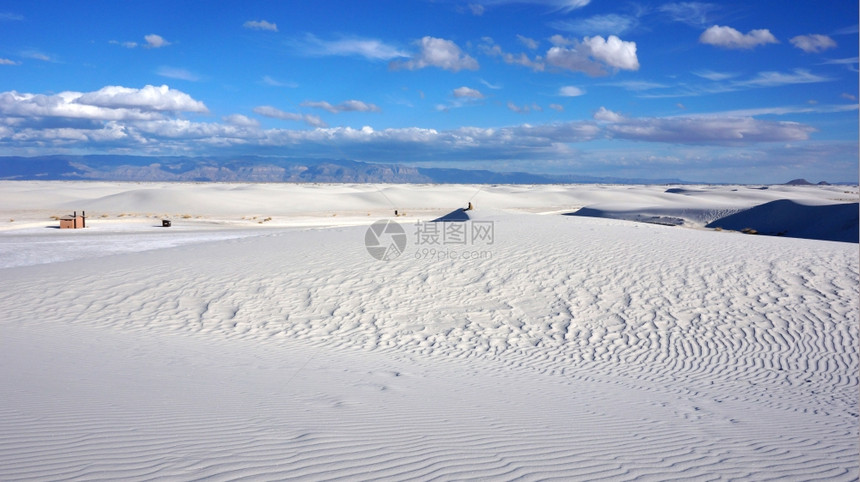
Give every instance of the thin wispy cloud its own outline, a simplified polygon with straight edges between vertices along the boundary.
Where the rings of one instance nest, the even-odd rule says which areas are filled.
[[[334,114],[346,112],[380,112],[381,110],[377,105],[357,100],[348,100],[341,103],[334,105],[326,101],[306,101],[301,103],[301,107],[306,107],[322,109]]]
[[[264,85],[275,87],[297,88],[298,84],[294,82],[289,82],[281,81],[272,77],[268,75],[264,75],[260,81]]]
[[[484,79],[479,79],[479,82],[483,85],[490,89],[495,90],[499,90],[503,88],[502,84],[494,84],[489,82]]]
[[[860,25],[855,24],[850,26],[838,29],[833,31],[831,35],[854,35],[860,33]]]
[[[57,59],[53,56],[37,50],[25,50],[20,53],[22,57],[40,61],[47,62],[56,63]]]
[[[16,22],[25,20],[23,15],[8,12],[0,12],[0,21],[11,22]]]
[[[308,33],[303,39],[292,42],[301,53],[312,56],[356,56],[375,61],[384,61],[410,56],[407,52],[377,39],[354,37],[345,37],[333,40],[326,40]]]
[[[657,9],[664,14],[672,21],[686,24],[693,27],[701,27],[709,24],[713,22],[713,13],[718,10],[718,6],[712,3],[696,2],[678,2],[674,3],[667,3]]]
[[[186,69],[167,66],[162,66],[157,69],[156,74],[163,77],[187,81],[194,82],[201,80],[201,76]]]
[[[548,11],[567,14],[575,10],[583,8],[589,4],[591,0],[476,0],[471,3],[473,13],[483,14],[487,7],[498,7],[510,5],[523,4],[538,5],[546,7]]]
[[[853,104],[825,105],[821,105],[815,104],[756,108],[744,109],[740,109],[703,114],[702,116],[754,117],[764,116],[768,115],[773,116],[779,116],[797,114],[826,114],[842,112],[848,112],[860,110],[860,106]]]
[[[256,30],[262,30],[267,31],[278,32],[277,24],[269,22],[265,20],[250,20],[243,23],[243,27],[247,29]]]
[[[852,58],[832,59],[828,59],[821,63],[823,65],[843,65],[848,67],[850,71],[858,72],[858,64],[860,64],[860,58],[856,57],[850,57]]]
[[[249,127],[259,127],[260,123],[258,120],[250,118],[244,115],[240,114],[230,114],[232,115],[225,116],[221,119],[226,123],[234,126]]]
[[[170,46],[171,43],[158,34],[149,34],[144,36],[144,43],[139,43],[135,41],[126,41],[110,40],[108,44],[118,45],[126,48],[133,49],[139,47],[154,49]]]
[[[516,113],[521,114],[526,114],[532,112],[542,112],[543,108],[535,103],[528,104],[524,105],[518,105],[510,101],[508,101],[506,105],[509,110]]]
[[[517,34],[517,40],[527,48],[531,50],[534,50],[538,48],[539,44],[537,40]]]
[[[751,79],[734,82],[733,85],[740,87],[775,87],[780,86],[824,82],[828,82],[834,80],[832,78],[820,75],[814,74],[804,69],[796,69],[790,73],[782,72],[761,72]]]
[[[661,98],[690,97],[733,92],[752,89],[767,88],[776,88],[789,85],[810,84],[835,81],[835,78],[813,73],[804,69],[796,69],[789,72],[768,71],[760,72],[749,78],[744,79],[728,80],[736,77],[719,74],[713,75],[700,72],[694,74],[707,79],[716,81],[709,84],[685,84],[673,86],[666,86],[666,89],[675,89],[656,93],[644,93],[639,96],[645,98]]]
[[[253,112],[257,114],[265,117],[283,120],[303,122],[313,127],[326,127],[327,125],[317,116],[306,114],[287,112],[276,108],[272,106],[265,105],[265,106],[254,107]]]
[[[474,106],[480,104],[483,99],[485,99],[485,95],[478,90],[467,86],[462,86],[452,90],[450,93],[450,101],[444,104],[436,104],[436,110],[446,112],[452,109],[460,108],[468,106]]]
[[[693,74],[699,77],[704,78],[708,80],[715,81],[723,81],[737,76],[739,74],[728,72],[719,72],[708,70],[704,70],[702,71],[694,71]]]
[[[752,144],[756,143],[798,141],[806,140],[816,129],[810,126],[794,122],[779,122],[760,120],[752,117],[732,116],[710,116],[706,117],[642,118],[633,119],[623,118],[616,122],[609,123],[606,127],[607,134],[611,137],[638,141],[712,145]]]
[[[527,54],[523,53],[516,54],[505,52],[492,38],[484,37],[479,48],[486,56],[501,58],[506,64],[523,66],[537,72],[545,71],[545,64],[542,57],[538,56],[531,58]]]
[[[629,91],[638,92],[651,90],[668,88],[668,85],[660,83],[642,80],[632,80],[628,81],[623,81],[608,83],[604,84],[622,88]]]
[[[127,48],[132,49],[137,47],[139,43],[132,41],[122,41],[122,42],[115,40],[111,40],[107,43],[114,45],[118,45]]]
[[[613,14],[606,14],[583,18],[568,20],[561,20],[550,23],[552,27],[558,30],[584,36],[597,35],[622,35],[636,28],[639,24],[639,20],[635,17],[629,15]]]

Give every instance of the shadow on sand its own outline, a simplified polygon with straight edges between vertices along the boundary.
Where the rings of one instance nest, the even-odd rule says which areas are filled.
[[[765,203],[709,223],[706,227],[734,230],[755,230],[758,234],[773,235],[801,238],[858,243],[860,236],[858,229],[858,219],[860,219],[860,203],[853,203],[811,206],[784,199]]]
[[[467,210],[463,208],[460,208],[431,221],[433,222],[463,222],[468,221],[472,218],[469,215]]]

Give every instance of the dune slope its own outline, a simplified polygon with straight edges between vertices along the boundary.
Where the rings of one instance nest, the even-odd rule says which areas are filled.
[[[238,478],[515,478],[644,479],[781,478],[853,480],[858,476],[858,261],[856,245],[799,239],[745,236],[594,218],[498,213],[473,218],[494,223],[494,242],[461,246],[416,246],[416,224],[402,222],[411,242],[401,257],[384,263],[364,250],[366,226],[262,231],[259,235],[186,244],[152,250],[0,269],[0,416],[0,478],[148,479],[152,477],[233,479]]]
[[[752,229],[762,234],[858,243],[860,239],[860,226],[858,222],[860,215],[860,204],[854,203],[819,205],[806,205],[788,199],[769,202],[719,219],[708,224],[707,227],[737,230]]]

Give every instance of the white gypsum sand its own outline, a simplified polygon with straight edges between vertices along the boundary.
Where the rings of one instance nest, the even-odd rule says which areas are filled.
[[[434,186],[166,184],[81,183],[0,183],[1,215],[17,218],[0,233],[0,444],[0,479],[273,479],[294,478],[543,479],[856,479],[858,475],[858,244],[717,232],[701,228],[709,219],[781,198],[814,205],[856,202],[857,188],[696,187],[706,194],[665,193],[667,186]],[[462,244],[419,244],[417,220],[434,219],[471,201],[478,207],[463,226],[492,222],[493,238]],[[396,219],[409,237],[404,254],[386,263],[370,257],[364,245],[369,224],[393,213],[394,205],[408,215]],[[693,211],[686,228],[599,218],[535,213],[566,213],[584,207],[629,213],[642,206],[678,217]],[[82,209],[111,216],[90,218],[87,230],[56,230],[48,216]],[[170,228],[157,228],[151,211],[189,213]],[[274,218],[260,225],[252,216]]]

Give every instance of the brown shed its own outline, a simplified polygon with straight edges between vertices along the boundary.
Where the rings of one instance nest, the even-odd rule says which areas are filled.
[[[85,228],[85,212],[82,211],[82,215],[78,215],[75,211],[73,215],[64,216],[60,218],[60,229],[72,229]]]

